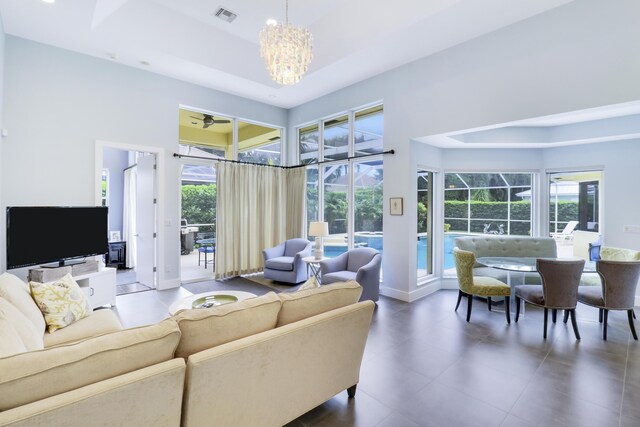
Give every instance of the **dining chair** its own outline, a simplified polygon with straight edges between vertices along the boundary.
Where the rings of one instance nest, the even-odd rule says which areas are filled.
[[[505,307],[505,313],[508,325],[510,322],[510,306],[509,302],[511,293],[511,289],[509,285],[495,278],[473,275],[473,267],[476,261],[475,253],[454,248],[454,256],[459,286],[459,292],[455,311],[457,311],[463,296],[467,296],[467,310],[466,321],[469,322],[472,309],[473,295],[486,297],[490,311],[491,308],[491,297],[494,296],[504,297]]]
[[[582,303],[599,309],[599,320],[603,325],[603,340],[607,340],[607,322],[609,310],[627,310],[629,325],[634,339],[638,340],[633,320],[634,316],[633,309],[637,284],[640,277],[640,261],[617,261],[601,260],[596,263],[596,270],[601,279],[601,287],[585,286],[578,288],[578,301]]]
[[[573,328],[576,339],[580,340],[580,335],[576,321],[575,310],[577,303],[577,297],[578,289],[585,262],[583,259],[569,259],[565,260],[553,259],[536,259],[536,271],[540,274],[542,285],[520,285],[515,287],[516,317],[515,321],[518,322],[520,311],[520,300],[544,308],[544,327],[543,338],[547,339],[548,310],[552,309],[553,321],[555,322],[557,310],[565,310],[565,324],[570,314]]]

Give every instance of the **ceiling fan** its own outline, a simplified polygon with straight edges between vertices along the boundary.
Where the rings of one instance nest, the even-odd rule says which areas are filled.
[[[230,123],[230,120],[222,119],[224,120],[215,120],[212,115],[207,114],[203,114],[203,118],[201,118],[193,116],[188,116],[194,119],[199,120],[203,122],[203,129],[205,129],[214,124],[223,124]]]

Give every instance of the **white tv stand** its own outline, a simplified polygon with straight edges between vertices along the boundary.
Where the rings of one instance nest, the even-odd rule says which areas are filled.
[[[73,276],[73,278],[84,292],[93,308],[96,308],[108,304],[114,307],[116,304],[116,269],[107,267],[95,272]]]

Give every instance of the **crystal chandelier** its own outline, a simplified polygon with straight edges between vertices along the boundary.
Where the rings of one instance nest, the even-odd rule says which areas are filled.
[[[313,57],[312,50],[312,35],[306,28],[290,25],[288,21],[288,0],[286,0],[285,23],[267,24],[260,33],[260,44],[261,56],[265,59],[266,67],[274,81],[284,85],[291,85],[297,83],[307,70]]]

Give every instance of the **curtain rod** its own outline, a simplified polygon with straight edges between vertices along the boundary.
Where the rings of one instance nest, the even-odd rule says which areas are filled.
[[[219,158],[213,159],[209,157],[188,155],[174,153],[172,157],[183,158],[189,158],[207,160],[217,162],[226,162],[240,164],[246,164],[251,165],[273,167],[285,169],[290,169],[301,168],[315,165],[319,165],[327,163],[331,163],[342,160],[350,160],[382,155],[389,154],[395,154],[395,149],[388,150],[378,153],[374,153],[357,156],[347,157],[346,159],[328,160],[306,164],[290,166],[284,166],[264,164]]]

